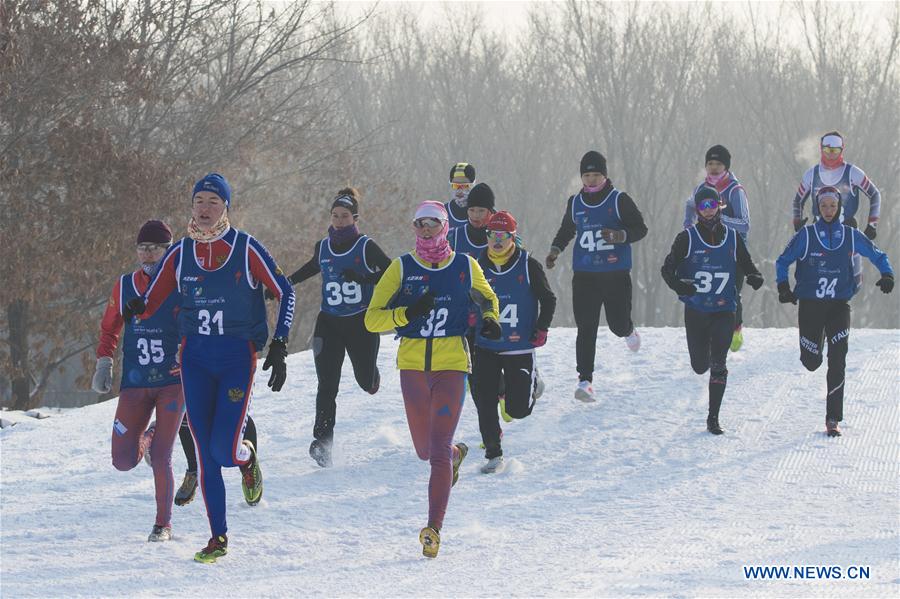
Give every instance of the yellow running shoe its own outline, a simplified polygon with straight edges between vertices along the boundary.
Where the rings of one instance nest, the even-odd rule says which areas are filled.
[[[435,558],[438,554],[440,543],[440,536],[439,531],[429,526],[424,528],[420,531],[419,540],[423,547],[423,556],[430,558]]]
[[[741,327],[737,329],[735,329],[730,346],[730,350],[733,352],[737,352],[742,346],[743,340],[742,331]]]
[[[506,402],[505,401],[505,395],[499,396],[499,407],[500,415],[504,421],[504,422],[509,423],[513,421],[513,419],[507,412],[505,406]]]
[[[227,552],[227,536],[223,534],[211,538],[205,548],[195,554],[194,560],[203,563],[215,563],[218,557],[224,556]]]

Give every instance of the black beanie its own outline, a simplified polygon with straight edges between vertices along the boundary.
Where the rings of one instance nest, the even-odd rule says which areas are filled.
[[[604,156],[598,152],[592,150],[587,152],[582,158],[580,164],[580,174],[582,174],[593,172],[598,172],[605,177],[607,176],[607,169],[606,160]]]
[[[723,145],[715,145],[710,148],[706,152],[704,165],[710,161],[715,160],[720,162],[725,166],[726,170],[730,170],[731,162],[731,154]]]
[[[475,182],[475,170],[474,166],[468,163],[460,162],[452,166],[450,170],[450,175],[449,177],[451,181],[456,177],[466,177],[470,183]]]
[[[478,183],[469,192],[467,203],[467,208],[480,207],[494,211],[495,203],[495,199],[494,194],[490,187],[485,183]]]

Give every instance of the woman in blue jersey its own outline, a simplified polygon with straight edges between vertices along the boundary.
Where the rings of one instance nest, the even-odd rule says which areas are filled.
[[[707,430],[716,436],[724,433],[719,423],[719,413],[727,382],[726,360],[733,333],[736,305],[738,273],[743,273],[749,286],[756,290],[763,284],[763,278],[754,264],[741,236],[721,222],[719,195],[715,188],[702,186],[693,193],[698,222],[677,235],[661,269],[663,279],[685,305],[684,316],[688,348],[692,367],[697,374],[709,373]]]
[[[827,338],[828,356],[826,407],[826,433],[830,436],[841,436],[839,424],[843,419],[843,401],[845,385],[845,369],[850,327],[850,312],[849,301],[858,290],[858,282],[854,274],[853,255],[867,257],[882,275],[876,284],[884,293],[890,293],[894,285],[893,273],[887,257],[868,237],[857,229],[840,223],[842,194],[836,187],[826,186],[818,189],[816,195],[816,210],[821,217],[813,224],[804,226],[794,236],[776,262],[776,271],[779,301],[783,303],[800,303],[798,312],[800,355],[801,363],[812,372],[821,365]],[[796,263],[795,275],[796,285],[792,290],[788,280],[789,268],[792,263]]]
[[[419,532],[424,556],[432,558],[437,556],[441,538],[440,533],[452,486],[457,482],[460,464],[469,450],[465,444],[452,442],[465,399],[465,384],[470,363],[469,348],[464,336],[468,325],[468,304],[474,294],[484,306],[480,333],[487,339],[497,339],[501,333],[497,320],[497,298],[476,261],[466,254],[453,252],[447,240],[448,218],[444,205],[426,200],[416,211],[413,222],[416,238],[415,251],[403,255],[392,262],[375,288],[365,319],[366,328],[375,333],[395,329],[401,339],[397,358],[401,387],[408,423],[416,452],[420,459],[429,461],[431,469],[428,490],[428,524]]]
[[[499,339],[487,339],[482,334],[477,335],[471,377],[478,382],[473,387],[473,394],[478,412],[480,430],[488,462],[482,466],[481,472],[486,474],[499,472],[504,466],[500,426],[497,407],[501,381],[504,385],[505,412],[510,419],[521,419],[530,415],[542,390],[538,383],[534,349],[545,345],[556,304],[556,298],[549,286],[541,264],[516,243],[517,224],[512,215],[505,211],[500,211],[491,216],[487,223],[488,247],[478,259],[487,280],[499,299],[501,334]]]
[[[592,383],[595,366],[596,343],[601,311],[605,309],[606,319],[611,333],[625,340],[630,351],[639,351],[640,337],[632,320],[631,246],[647,235],[647,227],[639,210],[630,196],[616,188],[608,177],[605,157],[597,151],[589,151],[581,158],[580,167],[582,190],[568,198],[565,213],[545,261],[547,268],[552,269],[562,251],[574,238],[572,292],[573,312],[577,328],[576,347],[576,365],[579,380],[573,396],[584,402],[596,402]]]
[[[157,273],[143,294],[128,301],[124,313],[129,319],[133,314],[149,319],[173,293],[178,299],[178,323],[181,340],[181,376],[188,419],[198,452],[200,471],[200,485],[205,502],[212,536],[205,548],[195,554],[195,560],[209,564],[228,552],[225,489],[221,471],[223,467],[241,467],[245,497],[250,504],[258,503],[262,494],[262,477],[254,446],[244,438],[258,351],[262,349],[268,337],[263,287],[271,289],[281,301],[275,332],[262,370],[273,370],[268,385],[274,391],[279,392],[286,379],[287,336],[293,320],[294,296],[292,287],[265,248],[249,234],[231,227],[228,218],[232,189],[221,175],[212,172],[195,183],[192,199],[192,215],[187,235],[168,250]]]
[[[327,236],[316,243],[312,258],[288,278],[292,285],[297,285],[317,274],[322,273],[322,291],[321,310],[317,318],[312,343],[318,382],[316,401],[316,416],[309,453],[320,467],[329,467],[332,463],[333,436],[336,419],[336,401],[345,353],[349,356],[357,383],[366,393],[375,394],[380,386],[380,374],[376,365],[380,336],[367,330],[364,323],[364,317],[374,286],[391,262],[374,240],[358,231],[360,194],[354,187],[340,189],[331,205],[331,224]]]
[[[129,300],[142,294],[146,289],[172,239],[171,229],[160,221],[152,220],[145,223],[138,232],[136,248],[140,268],[119,277],[114,286],[101,322],[101,335],[97,350],[97,364],[91,387],[100,394],[111,391],[113,362],[120,335],[122,354],[122,377],[112,433],[112,461],[116,470],[125,471],[132,469],[145,457],[149,456],[155,483],[156,521],[147,540],[155,542],[170,540],[174,479],[171,462],[172,449],[182,416],[184,405],[177,356],[179,337],[177,327],[177,296],[171,296],[152,318],[123,318],[123,310]],[[148,427],[149,420],[155,412],[155,422]]]

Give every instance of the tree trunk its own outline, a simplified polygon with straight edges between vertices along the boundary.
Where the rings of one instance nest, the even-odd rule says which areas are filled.
[[[12,393],[12,410],[24,410],[31,409],[31,377],[29,359],[28,330],[28,304],[23,300],[14,300],[7,307],[9,330],[10,358],[13,374],[11,383]]]

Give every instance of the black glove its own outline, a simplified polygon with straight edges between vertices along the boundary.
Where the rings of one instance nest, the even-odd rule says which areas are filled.
[[[349,282],[364,283],[366,279],[365,275],[353,269],[348,268],[343,270],[341,274],[344,280]]]
[[[852,217],[848,217],[850,218],[845,219],[843,223],[843,224],[853,228],[858,228],[858,225],[856,219]]]
[[[435,296],[429,291],[421,296],[411,305],[406,310],[406,319],[410,322],[423,316],[431,311],[434,306],[435,300]]]
[[[876,228],[872,224],[868,224],[864,232],[867,238],[871,240],[875,240],[876,236]]]
[[[797,299],[790,287],[790,285],[787,281],[779,282],[777,286],[779,295],[778,298],[780,303],[790,303],[795,304],[797,303]]]
[[[146,305],[142,297],[136,297],[127,301],[125,307],[123,308],[122,315],[125,322],[127,322],[131,320],[133,316],[143,314],[146,309]]]
[[[801,220],[795,222],[794,224],[794,228],[795,232],[796,232],[803,228],[809,219],[805,217]]]
[[[263,371],[273,369],[268,382],[268,386],[273,392],[277,392],[281,390],[286,380],[286,365],[285,361],[287,354],[286,342],[284,339],[275,337],[270,343],[267,355],[263,367]]]
[[[673,289],[679,296],[693,296],[696,292],[696,288],[692,281],[678,279],[674,284]]]
[[[276,297],[274,293],[269,289],[265,287],[264,292],[264,296],[266,300],[274,300]]]
[[[492,318],[485,318],[482,322],[481,334],[485,339],[492,340],[496,340],[500,339],[502,331],[498,322]]]
[[[746,276],[746,280],[747,284],[755,290],[759,290],[765,281],[760,273],[751,273]]]
[[[888,274],[883,274],[881,278],[876,282],[876,286],[880,288],[882,292],[886,294],[891,293],[894,286],[894,279],[892,275]]]

